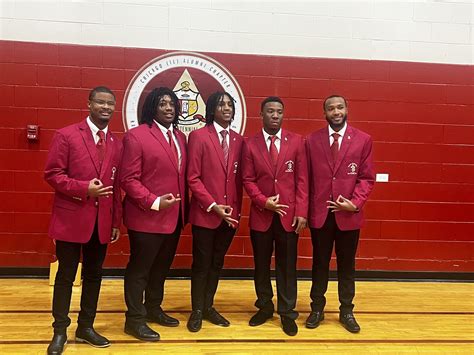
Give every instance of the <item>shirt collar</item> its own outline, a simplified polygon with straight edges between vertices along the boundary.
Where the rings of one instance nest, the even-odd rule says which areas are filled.
[[[271,137],[271,135],[269,135],[262,127],[262,130],[264,137],[265,142],[267,142],[269,137]],[[281,127],[278,132],[274,135],[280,140],[281,140],[282,131]]]
[[[230,133],[230,125],[226,128],[224,128],[214,121],[213,122],[214,128],[215,128],[218,134],[220,134],[220,132],[225,130],[229,135]]]
[[[332,136],[333,133],[336,133],[340,135],[341,137],[341,139],[344,135],[347,128],[347,123],[345,123],[343,128],[337,132],[333,130],[331,126],[329,125],[328,124],[329,132],[329,136]]]
[[[167,131],[170,130],[173,135],[174,133],[174,128],[172,124],[170,125],[169,129],[165,127],[159,123],[155,120],[154,121],[158,127],[162,132],[165,135],[167,135]]]
[[[89,116],[88,116],[86,120],[87,123],[89,127],[92,132],[93,136],[95,137],[100,129],[92,122]],[[106,136],[108,131],[108,126],[101,130],[103,131]]]

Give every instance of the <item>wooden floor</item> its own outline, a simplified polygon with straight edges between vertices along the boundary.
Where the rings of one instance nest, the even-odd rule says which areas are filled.
[[[123,332],[124,319],[123,280],[108,280],[103,282],[95,328],[112,341],[112,346],[105,349],[95,349],[87,345],[74,343],[74,334],[79,305],[80,287],[74,287],[71,314],[73,325],[69,328],[66,354],[123,354],[194,353],[217,354],[227,353],[242,354],[290,353],[301,354],[330,353],[419,353],[474,354],[474,284],[466,283],[382,282],[358,282],[355,315],[363,330],[358,334],[350,334],[338,323],[337,283],[330,282],[325,320],[316,330],[305,329],[304,323],[309,311],[309,297],[310,281],[300,281],[298,290],[299,332],[295,337],[286,336],[281,329],[279,318],[275,316],[272,320],[259,327],[248,327],[248,320],[255,311],[253,282],[245,280],[221,280],[215,303],[216,308],[231,321],[230,328],[221,328],[205,321],[200,332],[190,334],[185,325],[190,312],[190,280],[167,280],[164,309],[181,321],[178,328],[167,328],[151,324],[161,335],[162,340],[157,343],[147,343],[141,342]],[[0,279],[0,354],[44,354],[52,335],[50,311],[52,292],[47,280],[27,279]]]

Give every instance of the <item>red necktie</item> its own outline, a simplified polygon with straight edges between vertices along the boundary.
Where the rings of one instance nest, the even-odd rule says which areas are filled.
[[[180,166],[179,165],[179,158],[178,153],[174,140],[172,136],[171,130],[167,130],[167,134],[169,139],[170,147],[172,151],[175,158],[175,160],[179,171]]]
[[[278,157],[278,151],[275,143],[278,138],[277,136],[273,135],[274,136],[269,136],[270,142],[269,150],[271,159],[273,164],[274,168],[276,168]]]
[[[222,130],[220,133],[222,136],[222,141],[221,146],[223,151],[224,159],[224,163],[227,170],[228,161],[229,149],[229,147],[226,138],[226,137],[228,133],[226,130]]]
[[[340,136],[338,133],[334,133],[331,135],[334,139],[334,141],[330,148],[331,148],[332,158],[333,156],[333,162],[335,163],[337,160],[339,149],[339,145],[338,140]]]
[[[99,139],[96,145],[98,152],[99,161],[100,165],[101,166],[105,156],[106,148],[105,134],[104,131],[100,130],[96,133],[99,137]]]

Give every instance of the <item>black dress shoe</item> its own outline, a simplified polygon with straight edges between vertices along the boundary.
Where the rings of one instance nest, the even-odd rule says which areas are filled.
[[[295,321],[289,317],[283,316],[282,315],[281,320],[283,330],[287,335],[291,336],[295,336],[297,333],[298,332],[298,328]]]
[[[211,307],[203,314],[203,318],[218,326],[226,327],[230,326],[230,322],[219,313],[215,308]]]
[[[63,353],[64,347],[67,343],[67,335],[65,334],[54,334],[52,340],[47,349],[47,354],[50,355],[59,355]]]
[[[136,338],[143,341],[153,342],[161,340],[160,339],[160,335],[152,329],[145,324],[142,324],[134,326],[129,325],[126,323],[124,329],[125,333],[135,337]]]
[[[308,317],[306,321],[306,327],[310,329],[312,329],[317,328],[320,324],[320,322],[324,320],[324,312],[322,311],[312,311]]]
[[[261,310],[259,310],[256,314],[252,316],[249,322],[249,325],[252,326],[258,326],[263,324],[269,319],[273,317],[273,314],[267,313]]]
[[[75,338],[76,342],[88,343],[94,347],[103,348],[110,346],[109,340],[99,334],[91,327],[86,328],[78,327],[75,334]]]
[[[189,319],[187,323],[187,327],[189,331],[193,332],[197,332],[201,329],[203,316],[202,311],[198,310],[194,310],[196,311],[192,311],[192,312]]]
[[[179,326],[179,320],[168,315],[165,312],[161,311],[162,312],[153,313],[148,316],[147,317],[147,321],[157,323],[163,326],[170,327],[175,327]]]
[[[360,327],[356,321],[354,316],[351,312],[347,314],[340,314],[339,319],[340,321],[348,331],[352,333],[356,333],[360,332]]]

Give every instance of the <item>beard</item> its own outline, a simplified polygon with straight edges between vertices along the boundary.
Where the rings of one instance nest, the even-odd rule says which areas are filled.
[[[347,114],[345,114],[342,118],[341,122],[334,122],[331,120],[327,118],[326,119],[328,123],[331,127],[333,130],[337,131],[344,127],[345,124],[347,120]]]

